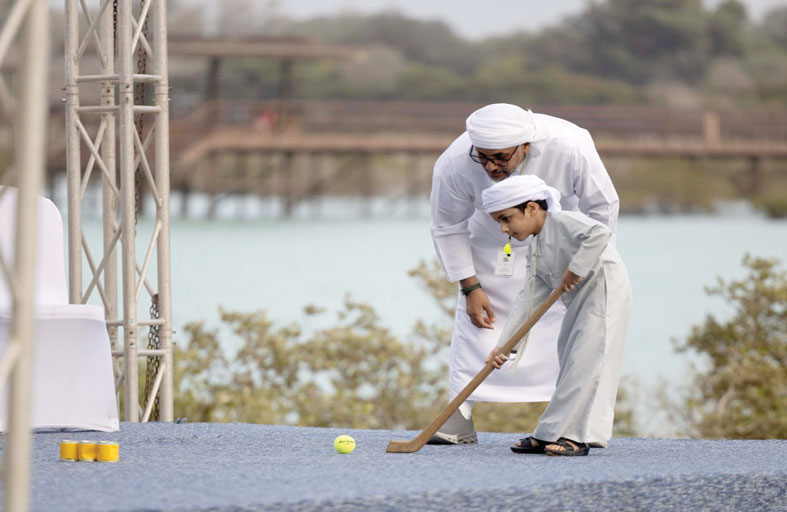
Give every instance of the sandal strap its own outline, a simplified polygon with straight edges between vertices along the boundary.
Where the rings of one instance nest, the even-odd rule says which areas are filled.
[[[532,444],[531,439],[537,443],[535,446],[545,446],[552,443],[538,439],[533,436],[527,436],[527,437],[519,439],[520,446],[526,447],[527,446],[534,447],[533,442]]]
[[[588,444],[579,442],[562,437],[553,443],[548,443],[559,445],[567,450],[574,451],[578,451],[588,447]]]

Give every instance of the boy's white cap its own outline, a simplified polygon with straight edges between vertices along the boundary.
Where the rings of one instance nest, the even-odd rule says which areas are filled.
[[[549,212],[561,212],[560,194],[557,190],[549,186],[541,179],[532,175],[515,175],[501,181],[482,191],[482,199],[484,208],[489,214],[510,208],[531,200],[546,200]]]
[[[466,129],[474,146],[485,149],[505,149],[536,140],[537,132],[535,117],[532,112],[515,105],[502,103],[488,105],[473,112],[466,120]]]

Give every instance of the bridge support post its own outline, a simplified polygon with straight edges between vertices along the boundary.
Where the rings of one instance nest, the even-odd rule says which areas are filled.
[[[422,155],[418,153],[411,153],[409,159],[409,173],[408,196],[410,207],[410,214],[414,216],[417,212],[418,204],[418,197],[427,191],[424,190],[421,182],[421,178],[423,163]]]
[[[755,197],[762,191],[762,173],[763,161],[762,157],[754,156],[750,156],[748,162],[748,173],[747,192],[750,197]]]
[[[712,111],[708,111],[703,114],[703,133],[706,144],[711,145],[718,145],[721,139],[720,126],[720,119],[718,113]]]
[[[292,217],[295,201],[292,179],[292,175],[294,168],[294,160],[292,152],[287,152],[282,155],[281,165],[278,166],[277,173],[280,179],[280,187],[279,193],[283,203],[282,216],[286,218]]]

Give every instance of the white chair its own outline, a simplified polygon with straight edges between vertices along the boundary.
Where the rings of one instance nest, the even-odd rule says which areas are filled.
[[[68,428],[107,431],[118,431],[119,425],[112,365],[111,349],[102,308],[97,306],[68,304],[65,274],[63,228],[62,218],[55,205],[46,198],[39,197],[38,204],[35,286],[32,428]],[[17,190],[9,187],[0,197],[0,247],[4,260],[12,266],[14,258]],[[11,297],[5,277],[0,271],[0,354],[5,353],[11,321]],[[7,395],[0,398],[0,430],[4,432],[7,422]]]

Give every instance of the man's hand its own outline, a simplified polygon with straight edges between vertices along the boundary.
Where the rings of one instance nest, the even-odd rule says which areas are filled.
[[[484,363],[488,363],[491,361],[495,369],[500,369],[503,364],[508,360],[508,355],[504,354],[501,347],[495,347],[489,354]]]
[[[562,279],[562,284],[561,284],[563,291],[568,291],[573,289],[579,282],[583,278],[566,269]]]
[[[483,289],[479,288],[470,292],[466,297],[466,311],[474,326],[481,328],[494,329],[493,324],[496,320],[490,301]]]

